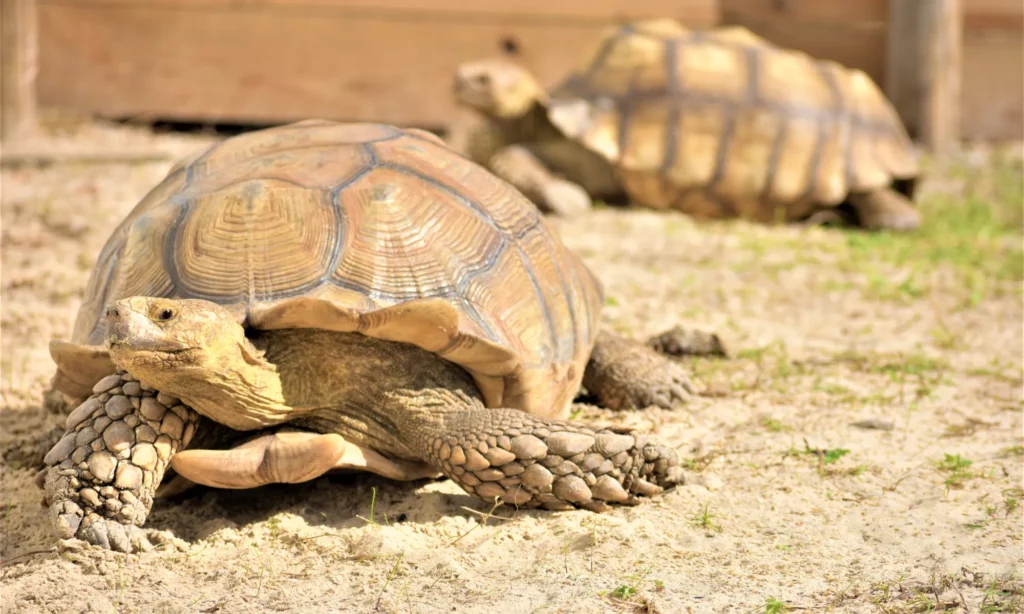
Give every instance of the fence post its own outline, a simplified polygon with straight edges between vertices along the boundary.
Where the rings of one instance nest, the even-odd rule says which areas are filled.
[[[30,135],[36,128],[37,117],[35,84],[38,67],[37,26],[36,0],[0,0],[0,142],[7,144]]]
[[[960,140],[961,125],[962,31],[962,0],[890,0],[886,79],[885,90],[913,136],[926,147],[937,153],[947,153],[956,148]]]

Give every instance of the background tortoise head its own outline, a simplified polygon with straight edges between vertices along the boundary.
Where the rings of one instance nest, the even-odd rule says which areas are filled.
[[[505,58],[489,58],[462,63],[456,70],[453,86],[456,98],[459,102],[487,115],[505,119],[512,119],[523,115],[539,100],[544,96],[544,91],[534,77],[523,67]]]
[[[244,329],[231,312],[212,302],[194,299],[171,299],[136,296],[116,301],[105,312],[107,334],[104,342],[117,367],[160,381],[159,374],[191,367],[202,368],[225,365],[238,360],[257,359],[259,354],[246,337]]]

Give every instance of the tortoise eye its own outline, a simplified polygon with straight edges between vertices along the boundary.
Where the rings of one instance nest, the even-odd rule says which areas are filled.
[[[173,309],[162,309],[158,315],[158,319],[162,321],[167,321],[172,319],[175,315]]]

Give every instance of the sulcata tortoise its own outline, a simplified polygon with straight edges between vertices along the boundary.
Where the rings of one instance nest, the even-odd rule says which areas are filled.
[[[49,451],[38,479],[58,533],[124,552],[150,546],[141,528],[163,480],[163,495],[195,484],[243,489],[273,482],[300,483],[335,469],[367,471],[401,481],[446,475],[478,498],[526,507],[607,509],[608,504],[629,504],[679,482],[683,476],[674,451],[641,434],[567,422],[569,407],[582,384],[605,407],[617,409],[674,405],[694,392],[682,365],[665,355],[707,350],[706,339],[682,337],[684,346],[658,351],[666,339],[641,343],[601,329],[602,288],[587,267],[561,243],[533,204],[505,182],[447,148],[438,137],[415,129],[311,120],[232,137],[175,166],[115,229],[98,258],[69,342],[53,340],[54,387],[79,405],[66,419],[67,434]]]
[[[699,218],[744,218],[764,222],[849,223],[869,229],[911,230],[920,226],[919,212],[910,200],[919,168],[913,146],[894,109],[866,73],[775,46],[739,26],[692,32],[669,18],[633,22],[607,31],[575,70],[547,93],[525,69],[502,57],[467,62],[458,67],[453,84],[456,100],[470,113],[452,125],[448,139],[452,147],[507,180],[548,212],[570,216],[590,207],[592,198],[614,202],[624,200],[654,209],[675,209]]]

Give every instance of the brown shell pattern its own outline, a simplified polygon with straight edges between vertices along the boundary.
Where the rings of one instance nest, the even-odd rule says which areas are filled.
[[[894,108],[866,73],[768,43],[740,26],[692,32],[669,18],[635,22],[609,30],[587,54],[581,66],[551,92],[551,120],[588,147],[617,164],[627,189],[639,203],[658,208],[675,207],[711,217],[741,215],[764,219],[774,216],[773,206],[785,205],[789,219],[803,217],[814,205],[836,205],[850,192],[887,186],[895,179],[912,179],[919,173],[913,146]],[[581,125],[579,100],[589,101],[589,116]]]
[[[236,310],[240,321],[257,328],[318,327],[413,343],[464,366],[477,379],[488,403],[543,413],[561,411],[576,392],[595,337],[602,292],[591,272],[560,241],[530,202],[495,176],[443,146],[441,141],[428,133],[374,124],[347,124],[310,120],[229,138],[174,167],[116,228],[98,257],[71,340],[84,345],[103,344],[102,308],[116,299],[135,295],[208,299]]]

